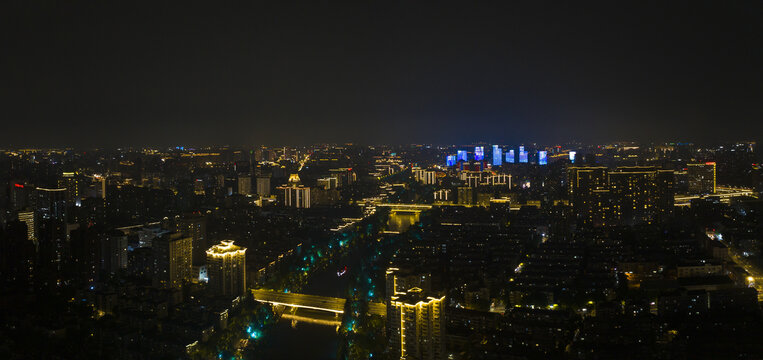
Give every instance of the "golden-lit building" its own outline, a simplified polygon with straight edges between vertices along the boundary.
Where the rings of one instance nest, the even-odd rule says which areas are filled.
[[[412,288],[403,293],[397,293],[391,296],[387,307],[388,325],[388,330],[391,358],[429,360],[446,359],[445,344],[445,320],[444,315],[445,297],[428,296],[421,288]]]
[[[81,198],[81,189],[82,183],[79,174],[75,172],[63,172],[62,177],[59,181],[59,187],[66,188],[67,190],[67,201],[72,203]]]
[[[716,191],[716,162],[705,162],[707,163],[687,164],[688,184],[689,192],[693,194],[714,194]]]
[[[241,247],[234,245],[232,240],[224,240],[219,244],[213,246],[206,251],[207,257],[207,273],[209,278],[208,287],[211,293],[218,295],[234,297],[243,295],[246,291],[245,266],[246,263],[245,258],[246,248]]]
[[[287,207],[304,208],[311,208],[311,188],[301,185],[284,185],[277,188],[281,193],[283,205]]]
[[[33,242],[36,247],[37,243],[36,231],[35,216],[34,211],[28,210],[30,211],[19,211],[18,216],[19,221],[24,222],[27,227],[27,239]]]

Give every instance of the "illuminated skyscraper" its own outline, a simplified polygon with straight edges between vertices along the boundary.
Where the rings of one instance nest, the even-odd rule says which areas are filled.
[[[310,188],[299,184],[301,180],[297,174],[292,174],[289,179],[289,184],[276,187],[281,193],[281,200],[283,205],[287,207],[304,208],[311,208],[311,199]]]
[[[192,238],[178,233],[168,233],[152,241],[152,247],[154,262],[154,286],[164,288],[172,288],[177,289],[181,288],[184,283],[191,281],[192,275]]]
[[[705,162],[707,163],[687,164],[687,170],[689,186],[689,192],[693,194],[712,194],[716,192],[716,162]]]
[[[64,172],[61,179],[59,181],[59,186],[67,189],[67,201],[73,203],[81,197],[81,192],[82,184],[80,180],[79,174],[75,172]]]
[[[515,163],[515,153],[513,149],[510,149],[506,154],[506,162],[509,163]]]
[[[206,251],[207,257],[207,271],[209,279],[208,286],[211,294],[233,297],[244,295],[246,290],[246,265],[245,256],[246,248],[241,247],[234,245],[232,240],[224,240],[219,244],[213,246]]]
[[[503,165],[502,164],[503,158],[502,149],[497,145],[493,145],[493,151],[492,155],[493,159],[492,165],[497,166]]]
[[[445,297],[430,296],[420,288],[415,287],[403,292],[397,292],[391,296],[387,307],[388,333],[392,358],[430,360],[446,358],[445,347],[445,319],[444,315]]]
[[[18,214],[18,219],[23,222],[27,224],[27,239],[33,242],[37,246],[38,244],[36,234],[36,229],[35,213],[32,211],[20,211]]]
[[[528,153],[529,152],[525,151],[524,146],[520,146],[519,149],[519,163],[527,163],[528,161]]]
[[[569,158],[570,162],[574,164],[575,162],[576,155],[576,151],[569,151]]]
[[[277,188],[281,193],[283,197],[283,205],[287,207],[304,208],[311,208],[311,197],[310,188],[302,185],[285,185]]]
[[[545,151],[539,151],[538,154],[538,164],[541,165],[547,165],[547,152]]]
[[[476,146],[474,151],[474,155],[475,161],[480,161],[484,160],[484,147],[480,146]]]
[[[456,156],[454,155],[447,155],[446,164],[446,166],[454,166],[456,163]]]
[[[458,150],[457,153],[457,161],[468,161],[467,156],[467,151],[465,150]]]

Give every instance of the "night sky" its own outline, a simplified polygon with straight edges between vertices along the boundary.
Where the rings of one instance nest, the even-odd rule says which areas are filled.
[[[247,7],[224,6],[221,2],[174,2],[174,7],[156,2],[94,1],[79,5],[64,1],[5,1],[0,7],[0,106],[2,117],[0,145],[83,146],[247,144],[306,144],[319,142],[404,143],[530,142],[640,140],[728,141],[760,138],[763,131],[763,1],[727,1],[581,2],[503,1],[492,4],[462,1],[446,7],[443,3],[412,5],[413,1],[339,2],[312,1],[294,5],[286,1],[249,2]]]

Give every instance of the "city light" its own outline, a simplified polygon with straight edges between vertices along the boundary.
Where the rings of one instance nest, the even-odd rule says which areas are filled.
[[[474,155],[475,161],[482,161],[484,158],[484,147],[482,146],[476,146],[474,150]]]

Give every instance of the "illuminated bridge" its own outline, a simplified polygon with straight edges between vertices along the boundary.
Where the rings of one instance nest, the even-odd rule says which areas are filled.
[[[347,299],[294,293],[285,293],[271,290],[253,289],[252,292],[254,299],[261,302],[288,307],[325,311],[340,314],[344,313],[344,306]],[[386,316],[386,304],[377,302],[369,302],[369,313],[376,315]]]
[[[419,212],[431,209],[433,205],[423,204],[407,204],[386,203],[376,205],[382,207],[387,207],[391,209],[391,211],[402,211]]]
[[[723,202],[727,202],[731,199],[737,197],[750,197],[757,198],[757,194],[752,189],[728,187],[722,187],[720,186],[716,188],[716,193],[705,195],[675,195],[675,206],[688,206],[691,200],[696,199],[712,197],[719,198]]]

